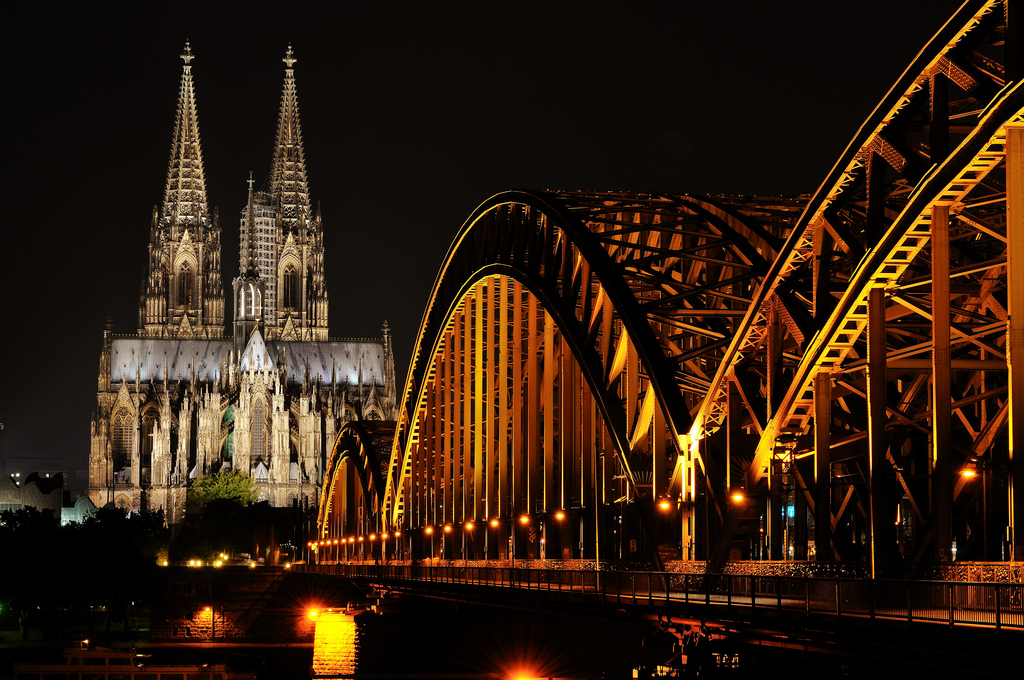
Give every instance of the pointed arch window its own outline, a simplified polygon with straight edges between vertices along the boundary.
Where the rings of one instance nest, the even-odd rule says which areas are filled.
[[[222,419],[221,428],[221,456],[222,460],[229,461],[233,460],[234,444],[234,427],[235,407],[232,405],[227,408]]]
[[[154,447],[153,436],[155,427],[158,417],[156,410],[151,408],[144,412],[142,420],[142,431],[141,450],[142,460],[148,464],[148,457],[151,456]]]
[[[181,264],[178,274],[178,304],[191,307],[193,303],[194,278],[191,266],[188,262]]]
[[[111,422],[111,453],[113,470],[117,471],[127,466],[130,455],[133,425],[131,412],[127,406],[121,406]]]
[[[253,405],[252,428],[252,458],[265,458],[267,453],[266,426],[266,417],[264,404],[262,400],[257,399]]]
[[[292,265],[288,265],[284,271],[282,284],[283,294],[282,299],[283,307],[288,308],[299,308],[299,292],[300,286],[298,272]]]
[[[311,320],[315,319],[314,312],[314,299],[313,282],[314,280],[312,267],[307,268],[306,287],[306,294],[307,318]]]

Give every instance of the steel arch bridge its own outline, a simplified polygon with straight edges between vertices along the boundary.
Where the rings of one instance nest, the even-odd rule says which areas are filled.
[[[890,560],[1023,559],[1024,545],[1024,463],[1022,457],[1024,378],[1024,106],[1021,2],[966,2],[921,52],[873,112],[814,194],[789,199],[619,193],[511,191],[491,197],[469,217],[444,259],[421,323],[390,454],[381,479],[353,473],[368,459],[332,452],[321,505],[320,542],[390,537],[374,554],[412,559],[571,559],[682,560],[801,559],[856,561],[875,567]]]

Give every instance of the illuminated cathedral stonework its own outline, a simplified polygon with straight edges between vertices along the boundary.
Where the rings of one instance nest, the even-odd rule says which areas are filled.
[[[324,274],[324,241],[320,214],[311,211],[301,134],[291,47],[285,57],[286,71],[268,192],[254,192],[250,178],[248,200],[241,219],[239,275],[233,282],[234,335],[225,335],[225,302],[221,271],[221,238],[217,215],[208,211],[191,65],[193,56],[187,43],[164,200],[151,223],[146,277],[141,292],[138,334],[124,337],[105,331],[99,369],[97,405],[92,424],[88,494],[97,507],[110,503],[126,509],[163,510],[169,524],[181,521],[188,481],[209,473],[238,470],[254,479],[257,493],[275,507],[315,504],[324,472],[325,457],[343,423],[353,420],[394,420],[396,391],[391,339],[386,322],[380,339],[330,340],[327,321],[328,299]]]

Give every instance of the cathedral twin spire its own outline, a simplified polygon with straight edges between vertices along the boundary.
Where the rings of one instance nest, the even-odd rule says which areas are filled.
[[[312,215],[302,139],[294,67],[297,60],[290,45],[283,60],[286,67],[269,180],[269,193],[254,192],[250,181],[249,200],[241,218],[240,276],[235,280],[235,298],[239,305],[235,320],[236,343],[242,345],[255,328],[262,327],[268,340],[324,340],[328,339],[327,316],[327,296],[323,270],[324,261],[323,240],[319,215]],[[257,313],[253,313],[253,303],[257,295],[262,303]]]
[[[224,330],[224,299],[220,268],[220,232],[216,217],[209,217],[199,132],[196,101],[191,65],[194,56],[187,41],[181,57],[184,61],[163,205],[158,213],[155,209],[148,249],[148,270],[140,298],[139,335],[154,337],[222,337]]]
[[[278,214],[286,234],[308,223],[310,216],[310,204],[303,149],[297,96],[293,65],[297,61],[290,44],[283,60],[286,65],[285,80],[283,89],[270,179],[271,193],[277,204]]]
[[[161,221],[166,225],[198,225],[207,217],[207,202],[204,169],[202,159],[194,85],[191,70],[191,62],[194,58],[187,41],[181,57],[184,62],[181,82]]]
[[[310,202],[293,65],[297,62],[290,44],[284,59],[286,69],[269,182],[270,194],[253,194],[251,176],[248,202],[242,218],[239,277],[235,281],[235,333],[245,337],[261,322],[266,324],[268,338],[299,339],[327,339],[327,300],[323,274],[323,246],[319,215],[312,216]],[[209,216],[191,63],[195,58],[187,41],[181,57],[184,61],[163,204],[154,214],[149,250],[148,271],[140,302],[140,335],[168,337],[223,337],[224,328],[224,295],[220,272],[220,231],[216,219]],[[259,289],[258,309],[252,294]],[[238,327],[245,316],[248,322]]]

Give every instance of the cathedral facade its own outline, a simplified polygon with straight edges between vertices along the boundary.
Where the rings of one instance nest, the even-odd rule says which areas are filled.
[[[97,403],[92,423],[88,495],[98,507],[111,503],[127,510],[162,509],[169,524],[181,521],[189,481],[207,474],[237,470],[253,479],[258,495],[275,507],[316,504],[327,454],[341,426],[349,420],[394,420],[397,391],[390,335],[385,322],[380,339],[330,340],[327,292],[324,273],[324,234],[320,212],[312,212],[305,165],[291,47],[284,58],[286,70],[267,192],[254,192],[250,177],[247,203],[241,214],[239,274],[233,281],[234,333],[226,334],[224,289],[221,273],[221,232],[217,214],[208,210],[191,62],[194,58],[187,43],[163,204],[152,216],[146,274],[141,291],[137,334],[122,337],[105,330],[98,374]]]

